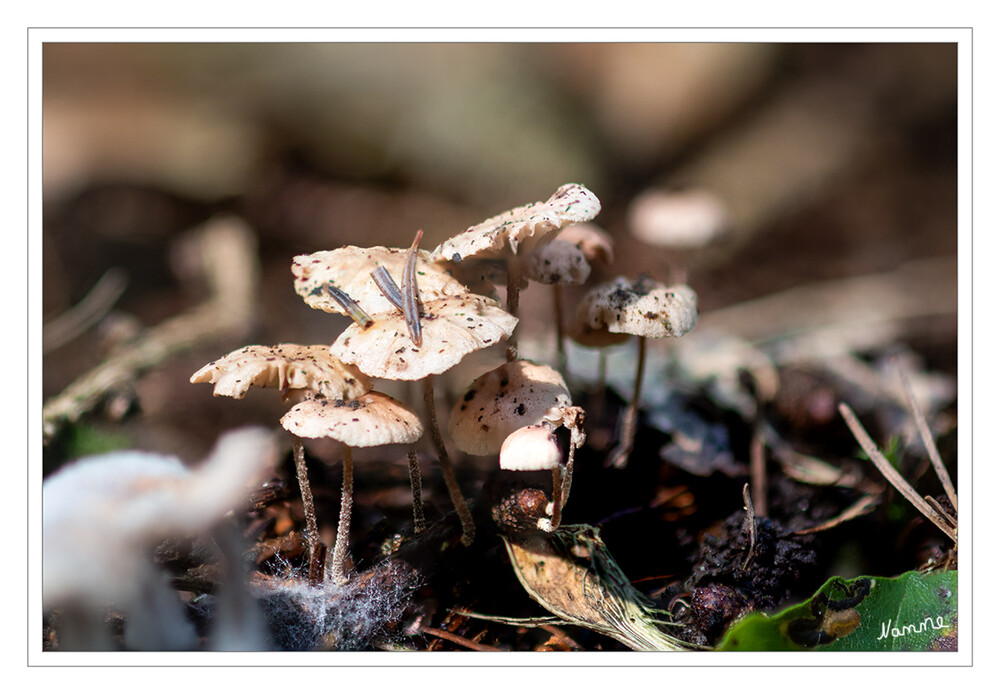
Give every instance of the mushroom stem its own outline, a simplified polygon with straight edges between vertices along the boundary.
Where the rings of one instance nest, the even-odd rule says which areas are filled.
[[[563,470],[560,465],[552,469],[552,484],[553,488],[552,495],[552,502],[553,506],[551,522],[551,530],[553,531],[557,529],[561,521],[563,502],[563,480],[564,482]]]
[[[609,456],[609,465],[620,469],[626,466],[634,445],[634,440],[637,427],[640,395],[645,365],[646,349],[646,338],[638,335],[638,349],[636,373],[632,399],[625,413],[620,440]]]
[[[346,568],[353,497],[353,463],[351,447],[345,445],[343,454],[342,487],[340,510],[335,544],[330,569],[330,577],[338,586],[348,583]]]
[[[560,284],[554,283],[552,286],[554,310],[554,316],[556,335],[556,346],[557,354],[556,369],[562,373],[566,374],[567,358],[565,348],[565,338],[562,304],[562,290]]]
[[[428,376],[423,379],[425,407],[427,413],[428,425],[434,445],[438,454],[439,463],[450,498],[459,516],[463,532],[461,542],[466,546],[471,545],[475,534],[475,528],[473,519],[461,491],[443,439],[437,422],[433,383],[433,376]]]
[[[518,256],[516,252],[510,252],[507,258],[507,312],[512,316],[517,317],[519,306],[520,265]],[[517,337],[517,328],[515,327],[507,341],[507,361],[512,362],[518,360]]]
[[[413,498],[414,532],[419,534],[426,529],[426,523],[423,511],[421,496],[422,494],[422,486],[421,475],[417,455],[414,448],[411,445],[407,452],[408,458],[408,462],[409,476]]]
[[[552,527],[553,531],[558,528],[561,522],[562,510],[567,504],[571,488],[575,457],[575,452],[579,444],[583,440],[578,429],[572,429],[572,433],[566,462],[563,467],[553,469],[553,506]]]
[[[300,437],[292,435],[292,442],[293,456],[296,468],[296,473],[302,499],[306,526],[305,537],[310,563],[317,553],[319,546],[319,535],[312,492],[308,478],[303,444]]]

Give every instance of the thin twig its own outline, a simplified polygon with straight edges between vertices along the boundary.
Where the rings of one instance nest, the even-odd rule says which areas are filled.
[[[389,302],[402,312],[403,309],[403,302],[401,290],[383,265],[379,265],[370,274],[377,287]]]
[[[105,394],[125,384],[133,383],[145,372],[172,357],[201,343],[227,335],[242,336],[252,327],[259,277],[255,238],[252,232],[240,219],[226,217],[209,221],[197,238],[202,267],[213,295],[203,304],[148,329],[127,347],[76,380],[61,393],[47,401],[43,408],[43,441],[49,443],[62,425],[74,422],[99,404]]]
[[[845,403],[840,403],[839,410],[857,441],[873,463],[888,481],[912,504],[926,517],[947,535],[953,542],[957,542],[957,533],[938,512],[921,497],[898,472],[879,450],[864,428],[851,408]]]
[[[957,493],[947,472],[930,430],[925,416],[919,407],[910,384],[899,360],[895,359],[895,364],[901,380],[916,424],[935,471],[945,491],[952,506],[957,512],[958,506]]]
[[[106,271],[81,301],[43,326],[42,352],[47,354],[68,343],[86,331],[108,313],[125,291],[128,281],[125,273],[121,268],[113,267]]]
[[[502,649],[475,642],[469,639],[452,633],[447,631],[431,627],[421,627],[421,632],[444,639],[476,651],[491,652],[504,652]]]
[[[403,306],[403,312],[413,344],[418,347],[422,345],[422,332],[420,322],[418,299],[418,290],[416,276],[416,262],[418,246],[423,234],[423,230],[418,230],[410,248],[408,249],[401,282],[401,294]]]

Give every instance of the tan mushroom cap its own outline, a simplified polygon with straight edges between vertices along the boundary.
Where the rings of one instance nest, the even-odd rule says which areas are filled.
[[[294,435],[304,438],[332,438],[352,447],[369,447],[393,444],[407,444],[416,442],[423,435],[423,428],[418,415],[402,403],[380,392],[372,391],[352,400],[334,400],[313,396],[294,406],[280,419],[282,427]]]
[[[553,239],[572,243],[580,249],[587,261],[591,265],[598,261],[611,265],[614,261],[613,241],[612,236],[595,224],[584,222],[566,226]]]
[[[687,285],[667,286],[645,277],[632,281],[619,277],[614,280],[596,287],[585,295],[579,305],[574,339],[584,345],[601,346],[622,341],[628,334],[651,338],[678,337],[693,329],[697,321],[697,294]]]
[[[363,372],[373,377],[407,381],[418,380],[430,375],[443,373],[459,362],[467,354],[499,343],[509,337],[518,320],[509,314],[496,301],[472,294],[424,301],[421,318],[422,342],[419,348],[412,343],[402,312],[394,309],[392,313],[372,315],[374,323],[366,328],[355,323],[349,326],[328,349],[339,359],[355,365]]]
[[[325,285],[332,284],[346,293],[368,314],[387,313],[397,309],[378,288],[370,273],[380,266],[384,266],[394,281],[400,285],[408,249],[380,247],[365,248],[354,246],[347,246],[335,250],[297,256],[293,260],[294,289],[310,307],[347,316],[342,306],[323,289]],[[431,301],[445,297],[467,294],[469,289],[450,274],[444,265],[431,260],[428,251],[417,250],[416,271],[421,301]]]
[[[550,367],[523,360],[506,363],[474,380],[463,397],[454,407],[450,415],[449,432],[454,442],[461,450],[473,455],[493,455],[501,450],[504,440],[517,429],[547,421],[561,422],[563,409],[572,406],[570,393],[561,375]]]
[[[328,397],[344,399],[355,398],[371,390],[372,381],[356,367],[342,362],[332,356],[327,345],[306,346],[294,344],[281,344],[274,346],[251,345],[232,352],[204,366],[191,377],[190,383],[211,383],[215,385],[214,395],[243,399],[251,386],[280,388],[284,390],[305,389],[317,391]]]
[[[537,248],[527,257],[522,269],[524,274],[533,281],[545,284],[583,284],[590,275],[591,268],[582,250],[572,243],[561,239],[557,236],[550,242]]]
[[[515,208],[490,218],[445,241],[430,254],[433,258],[455,262],[474,256],[501,257],[509,251],[516,253],[521,245],[527,251],[550,234],[569,224],[588,221],[594,218],[601,210],[600,200],[581,184],[571,183],[561,186],[547,201],[533,203]]]
[[[728,213],[721,199],[709,191],[693,189],[684,191],[663,191],[651,190],[643,193],[633,200],[628,209],[628,225],[633,237],[649,245],[676,248],[695,248],[704,246],[724,234],[729,226]]]
[[[516,471],[553,470],[561,465],[562,455],[553,429],[545,424],[525,426],[512,432],[503,442],[499,455],[499,465],[501,469]]]

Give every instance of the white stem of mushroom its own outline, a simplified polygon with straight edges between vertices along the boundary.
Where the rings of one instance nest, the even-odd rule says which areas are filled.
[[[625,413],[620,440],[609,456],[610,465],[620,469],[626,466],[634,445],[634,441],[637,427],[639,403],[644,372],[646,352],[646,337],[638,336],[638,350],[636,374],[632,399]]]
[[[572,429],[569,449],[565,466],[553,468],[553,503],[552,530],[558,528],[562,519],[562,511],[568,502],[571,487],[576,449],[579,434],[578,430]]]
[[[554,310],[554,316],[556,332],[556,343],[557,357],[556,366],[557,370],[564,374],[566,373],[567,360],[565,346],[562,304],[562,292],[560,284],[554,283],[552,286]]]
[[[303,503],[303,508],[306,526],[305,537],[310,565],[316,555],[319,544],[319,536],[313,497],[308,477],[303,444],[300,437],[292,435],[292,441],[293,457],[295,462],[297,478]]]
[[[462,494],[442,436],[437,422],[433,382],[433,376],[428,376],[423,379],[425,407],[427,412],[428,426],[433,442],[438,454],[440,468],[452,502],[460,519],[463,533],[461,541],[466,546],[471,545],[475,535],[474,521]]]
[[[422,533],[426,528],[426,523],[423,511],[422,502],[422,486],[421,475],[416,450],[411,446],[407,451],[408,460],[409,476],[413,498],[414,529],[415,533]]]
[[[353,463],[351,447],[345,445],[343,453],[342,488],[340,510],[335,544],[330,567],[330,579],[340,586],[348,582],[346,568],[353,497]]]

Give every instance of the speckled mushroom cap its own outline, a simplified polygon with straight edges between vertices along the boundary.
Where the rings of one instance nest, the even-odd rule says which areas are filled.
[[[543,424],[526,426],[512,432],[503,442],[499,455],[499,467],[504,470],[521,471],[549,470],[560,466],[562,459],[562,453],[559,447],[555,433],[550,426]]]
[[[280,388],[284,390],[299,389],[314,390],[332,398],[356,398],[372,389],[372,381],[355,366],[343,363],[331,355],[327,345],[306,346],[293,344],[280,344],[275,346],[251,345],[232,352],[204,366],[191,377],[190,383],[211,383],[215,385],[214,395],[243,399],[251,386]]]
[[[628,226],[633,237],[645,243],[655,246],[675,248],[695,248],[704,246],[724,234],[729,227],[728,214],[720,198],[706,190],[666,191],[649,190],[634,199],[628,208]]]
[[[647,277],[641,277],[634,281],[619,277],[612,281],[598,286],[586,294],[579,304],[576,329],[572,337],[583,345],[601,346],[615,342],[615,335],[633,335],[651,338],[678,337],[694,329],[697,319],[697,294],[687,285],[666,286]]]
[[[561,230],[553,239],[572,243],[580,249],[588,263],[592,265],[598,261],[611,265],[614,261],[613,239],[608,233],[595,224],[585,222],[570,225]]]
[[[582,250],[573,243],[561,240],[558,236],[546,244],[538,247],[527,257],[522,268],[525,275],[532,280],[544,284],[583,284],[589,276],[591,268]]]
[[[324,285],[330,284],[344,291],[368,314],[387,313],[397,309],[379,290],[370,273],[380,266],[384,266],[395,282],[400,284],[408,250],[382,247],[365,248],[354,246],[346,246],[335,250],[297,256],[293,259],[292,270],[295,290],[309,306],[331,313],[347,314],[343,307],[323,290]],[[428,251],[417,250],[416,271],[421,301],[425,302],[446,297],[467,294],[469,289],[449,273],[444,265],[431,260]]]
[[[280,420],[282,427],[294,435],[304,438],[332,438],[352,447],[370,447],[383,445],[415,443],[422,435],[423,429],[418,415],[402,403],[380,392],[371,391],[353,400],[333,400],[314,395],[291,408]]]
[[[592,220],[601,210],[599,199],[581,184],[571,183],[561,186],[546,202],[538,202],[518,207],[490,218],[445,241],[431,253],[432,258],[460,263],[465,258],[477,256],[494,257],[504,256],[509,250],[516,253],[519,247],[524,246],[526,251],[550,234],[569,224]]]
[[[572,399],[562,376],[550,367],[522,360],[505,363],[476,379],[452,410],[449,423],[449,432],[456,445],[465,452],[474,455],[492,455],[499,452],[505,439],[517,429],[551,420],[559,422],[562,418],[562,409],[572,406]]]
[[[429,375],[442,373],[458,363],[467,354],[499,343],[510,336],[518,320],[509,314],[494,300],[472,294],[434,300],[424,300],[421,318],[422,342],[419,347],[413,345],[402,313],[394,309],[391,313],[371,315],[375,323],[366,328],[355,323],[349,326],[330,347],[330,352],[339,359],[355,365],[363,372],[373,377],[407,381],[421,379]]]

